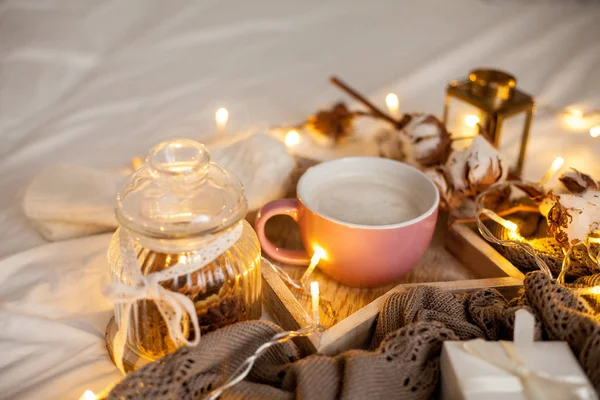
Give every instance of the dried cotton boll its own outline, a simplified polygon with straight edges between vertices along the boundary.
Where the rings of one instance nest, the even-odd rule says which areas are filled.
[[[495,183],[505,180],[508,173],[504,160],[498,152],[486,139],[481,136],[476,136],[470,147],[464,150],[453,152],[450,156],[445,166],[446,175],[455,190],[469,194],[474,196],[480,193]]]
[[[598,190],[598,184],[588,175],[580,172],[573,168],[571,170],[563,174],[559,179],[567,189],[571,192],[576,193],[580,193],[584,192],[589,189],[594,190]]]
[[[498,151],[485,139],[481,136],[477,136],[473,141],[470,151],[470,156],[467,162],[468,166],[468,173],[467,178],[471,187],[478,193],[486,189],[495,183],[506,179],[508,172],[508,168],[506,168],[504,159],[500,155]]]
[[[470,149],[460,151],[456,151],[451,153],[444,167],[445,176],[453,191],[466,194],[470,193],[469,183],[467,179],[468,173],[468,167],[467,163],[470,155]]]
[[[451,192],[443,172],[440,168],[431,168],[424,171],[425,174],[433,181],[437,188],[440,195],[441,202],[440,203],[441,207],[444,211],[449,209],[449,202],[448,200],[451,195]]]
[[[438,189],[441,194],[445,194],[449,191],[449,187],[445,177],[442,170],[438,168],[431,168],[424,171],[424,172],[434,183]]]
[[[404,142],[409,145],[408,147],[412,149],[409,159],[413,160],[417,163],[423,166],[430,166],[443,163],[447,157],[450,147],[450,136],[445,127],[435,116],[426,114],[418,114],[413,116],[410,122],[403,129]]]
[[[374,135],[373,139],[377,146],[378,153],[380,157],[402,161],[406,161],[406,155],[404,151],[405,146],[401,140],[399,131],[392,129],[382,129]]]

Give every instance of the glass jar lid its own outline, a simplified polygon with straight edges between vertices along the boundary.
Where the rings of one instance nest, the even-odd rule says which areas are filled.
[[[244,218],[247,210],[247,201],[241,181],[231,172],[210,161],[210,155],[205,145],[189,139],[173,139],[159,144],[151,149],[143,166],[132,174],[123,190],[117,195],[116,213],[119,223],[127,229],[146,236],[158,238],[180,238],[202,235],[209,235],[227,228]]]

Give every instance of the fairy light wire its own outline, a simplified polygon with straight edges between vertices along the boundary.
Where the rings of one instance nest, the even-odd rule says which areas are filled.
[[[481,219],[482,214],[489,218],[489,217],[496,214],[483,206],[484,201],[486,196],[495,191],[500,191],[511,186],[529,186],[537,189],[538,185],[519,181],[505,181],[493,185],[476,197],[476,215],[475,222],[480,233],[487,241],[506,247],[518,247],[532,257],[534,261],[540,270],[552,277],[551,271],[545,261],[539,257],[533,247],[524,240],[505,240],[495,237]],[[556,280],[560,285],[565,286],[565,277],[570,265],[570,260],[572,252],[575,246],[570,246],[569,249],[563,249],[564,258],[561,266],[561,270]],[[579,295],[600,295],[600,286],[593,286],[591,287],[576,288],[568,287],[575,293]],[[593,238],[585,243],[580,243],[586,246],[591,259],[595,261],[600,269],[600,262],[599,257],[593,257],[590,250],[590,244],[598,241],[600,244],[600,239]]]
[[[303,328],[293,331],[288,331],[277,333],[268,341],[259,346],[252,355],[244,360],[234,371],[225,382],[204,396],[207,400],[215,400],[226,390],[241,382],[248,376],[257,360],[272,347],[278,344],[284,343],[296,337],[303,337],[322,332],[323,328],[320,323],[319,310],[319,286],[318,282],[314,281],[310,283],[310,290],[312,298],[312,322]],[[265,263],[277,270],[269,261]]]
[[[282,279],[287,286],[297,291],[304,296],[311,296],[312,292],[309,286],[309,280],[320,260],[326,258],[326,252],[321,248],[315,245],[315,251],[311,259],[310,264],[299,280],[293,278],[280,266],[265,260],[264,262]],[[332,303],[325,296],[319,295],[319,302],[325,315],[328,317],[329,321],[337,321],[337,314],[333,308]]]
[[[301,290],[305,290],[306,288],[304,287],[294,279],[282,268],[270,262],[266,263],[266,264],[270,266],[284,282],[296,289]]]
[[[296,337],[307,336],[321,331],[320,325],[316,324],[312,324],[295,331],[287,331],[279,333],[273,336],[271,340],[262,344],[256,351],[241,364],[225,382],[225,383],[207,394],[205,397],[208,400],[216,400],[226,390],[234,386],[244,380],[249,374],[258,358],[266,352],[272,347],[278,344],[286,342]]]
[[[525,185],[530,185],[537,188],[537,185],[529,183],[525,183],[520,181],[506,181],[504,182],[496,183],[477,196],[476,201],[476,211],[475,215],[476,224],[481,235],[490,242],[506,247],[516,247],[521,249],[531,256],[540,270],[552,277],[551,269],[548,266],[536,253],[533,247],[524,241],[518,240],[505,240],[496,238],[484,223],[481,218],[482,215],[489,215],[494,212],[486,208],[483,204],[486,196],[493,192],[502,190],[517,184],[522,186]]]

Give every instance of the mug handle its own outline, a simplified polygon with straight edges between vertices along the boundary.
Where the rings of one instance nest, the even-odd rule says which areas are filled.
[[[265,233],[265,226],[268,220],[274,216],[279,215],[288,215],[298,224],[298,215],[299,203],[297,199],[278,199],[270,202],[263,206],[258,212],[255,224],[258,237],[263,250],[272,258],[280,262],[293,265],[307,265],[310,261],[308,253],[303,250],[290,250],[281,248],[272,243],[267,237]]]

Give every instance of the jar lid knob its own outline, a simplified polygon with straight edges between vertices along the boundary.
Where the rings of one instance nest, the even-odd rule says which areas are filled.
[[[175,139],[160,143],[152,148],[149,152],[147,160],[151,172],[154,177],[172,180],[184,184],[198,182],[202,181],[208,173],[210,168],[210,156],[208,151],[204,145],[195,141],[188,139]]]

